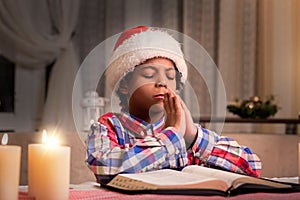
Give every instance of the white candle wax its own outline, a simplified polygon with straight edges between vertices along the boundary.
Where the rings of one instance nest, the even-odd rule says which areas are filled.
[[[20,146],[10,145],[0,145],[0,199],[18,200],[18,188],[19,184],[20,168],[21,148]]]
[[[69,200],[70,164],[70,147],[64,146],[45,144],[29,144],[28,149],[28,184],[29,196],[35,197],[36,200]]]

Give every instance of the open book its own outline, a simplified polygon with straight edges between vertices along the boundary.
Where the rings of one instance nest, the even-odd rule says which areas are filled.
[[[169,169],[165,169],[143,173],[131,174],[119,174],[112,179],[105,187],[126,193],[146,193],[169,194],[200,195],[216,195],[231,196],[239,194],[262,192],[300,192],[300,185],[291,183],[286,183],[243,175],[225,171],[194,165],[185,167],[182,171],[178,171]]]

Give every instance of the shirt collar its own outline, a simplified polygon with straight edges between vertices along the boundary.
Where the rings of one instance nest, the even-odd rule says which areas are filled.
[[[143,119],[141,119],[126,112],[124,112],[122,113],[116,114],[116,115],[122,124],[125,129],[129,129],[132,132],[143,137],[147,135],[153,135],[161,131],[163,127],[164,123],[164,117],[152,124],[142,120]]]

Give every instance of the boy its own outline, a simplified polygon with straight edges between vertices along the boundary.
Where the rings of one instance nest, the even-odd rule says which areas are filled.
[[[199,124],[194,124],[190,113],[184,103],[175,92],[185,83],[187,76],[187,67],[179,43],[172,37],[165,32],[142,26],[140,26],[123,32],[117,42],[107,71],[109,84],[115,88],[121,102],[121,113],[108,113],[100,117],[97,123],[92,125],[87,144],[87,163],[95,175],[99,183],[105,184],[115,175],[119,173],[138,173],[166,168],[176,169],[180,170],[187,165],[195,164],[218,168],[257,177],[260,173],[261,163],[259,159],[249,148],[238,145],[236,141],[226,137],[222,137],[211,131],[204,129]]]

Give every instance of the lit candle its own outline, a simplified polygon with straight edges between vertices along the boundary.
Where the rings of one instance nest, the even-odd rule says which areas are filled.
[[[1,141],[0,150],[0,199],[18,200],[18,190],[19,182],[20,170],[21,148],[20,146],[11,145],[7,145],[8,141],[8,135],[4,134]]]
[[[44,129],[43,134],[43,144],[28,144],[28,184],[29,196],[35,197],[36,200],[65,200],[69,199],[69,193],[70,171],[70,147],[58,145],[56,138],[52,137],[48,137],[46,132]]]

